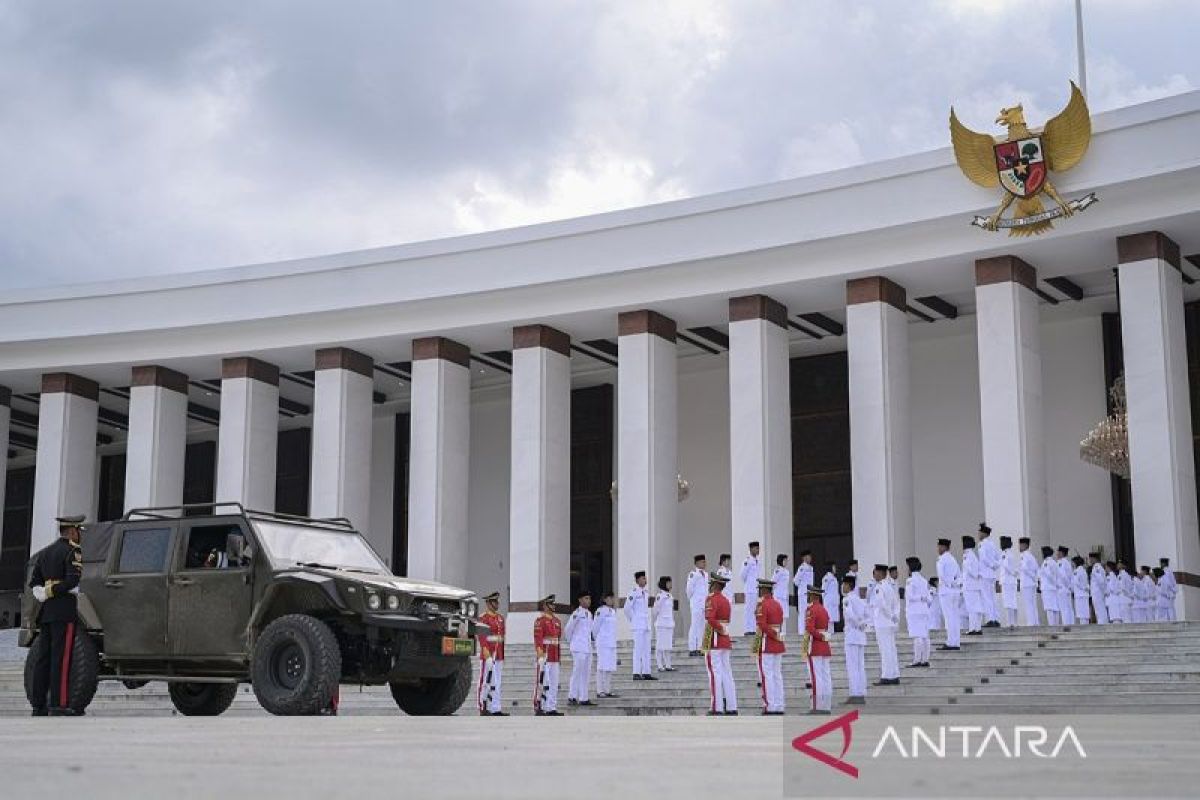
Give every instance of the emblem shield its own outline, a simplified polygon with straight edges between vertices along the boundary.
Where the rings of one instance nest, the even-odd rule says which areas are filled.
[[[1044,158],[1044,150],[1040,136],[1032,136],[1018,140],[1002,142],[994,145],[997,170],[1001,184],[1007,191],[1019,198],[1028,198],[1038,193],[1044,186],[1047,174]]]

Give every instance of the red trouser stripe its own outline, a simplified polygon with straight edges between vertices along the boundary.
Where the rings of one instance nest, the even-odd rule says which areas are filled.
[[[811,654],[808,657],[808,663],[812,687],[812,697],[811,706],[813,710],[816,710],[817,681],[817,677],[813,666],[813,662]]]
[[[761,694],[763,707],[764,711],[768,708],[766,679],[763,667],[763,654],[761,651],[758,655],[758,669],[760,677]]]
[[[715,712],[717,710],[716,705],[716,685],[714,672],[712,662],[712,653],[710,651],[706,653],[706,664],[709,675],[710,683],[710,693],[711,701],[710,710]]]
[[[69,673],[73,646],[75,622],[67,623],[61,667],[59,694],[59,707],[66,707],[69,703]]]

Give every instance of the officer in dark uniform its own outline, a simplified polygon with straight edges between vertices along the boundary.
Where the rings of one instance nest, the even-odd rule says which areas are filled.
[[[29,586],[33,595],[41,604],[38,619],[41,635],[49,637],[50,646],[48,663],[36,664],[33,682],[33,716],[72,716],[78,713],[69,705],[69,679],[77,616],[77,592],[82,570],[80,537],[84,526],[85,516],[58,517],[60,538],[36,554]]]

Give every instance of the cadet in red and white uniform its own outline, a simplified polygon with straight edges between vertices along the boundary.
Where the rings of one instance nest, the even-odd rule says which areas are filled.
[[[786,618],[783,607],[774,592],[777,583],[772,579],[758,579],[759,599],[756,611],[756,623],[759,636],[755,641],[760,682],[762,689],[763,715],[784,715],[785,703],[782,669],[782,658],[786,649],[783,639],[783,629]]]
[[[533,633],[537,659],[533,702],[535,714],[539,716],[562,716],[557,710],[557,696],[559,685],[559,672],[561,652],[561,624],[555,613],[556,596],[552,594],[540,600],[541,614],[535,621]]]
[[[478,620],[490,630],[486,636],[481,637],[480,646],[481,665],[477,694],[477,704],[480,716],[509,716],[501,710],[501,691],[504,654],[505,620],[498,610],[500,597],[499,592],[493,592],[484,598],[486,609]]]
[[[809,588],[809,607],[806,613],[806,626],[805,647],[810,673],[812,677],[812,707],[809,714],[830,715],[832,700],[832,683],[830,665],[830,660],[832,653],[829,640],[830,617],[823,604],[823,592],[818,588]]]
[[[738,715],[736,689],[731,669],[730,656],[732,645],[728,627],[731,617],[731,604],[722,591],[727,582],[726,577],[714,572],[710,577],[709,592],[705,606],[706,629],[702,648],[705,653],[711,699],[709,715]]]

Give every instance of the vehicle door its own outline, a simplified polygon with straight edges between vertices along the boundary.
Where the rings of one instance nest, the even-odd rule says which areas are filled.
[[[168,613],[168,570],[178,523],[172,520],[146,520],[122,524],[109,556],[105,578],[89,589],[89,596],[104,628],[105,656],[111,659],[148,657],[162,658],[166,642]]]
[[[224,520],[181,521],[180,545],[170,580],[170,614],[169,629],[172,655],[178,658],[204,658],[241,657],[246,649],[245,631],[253,606],[249,538],[240,518],[231,517]]]

